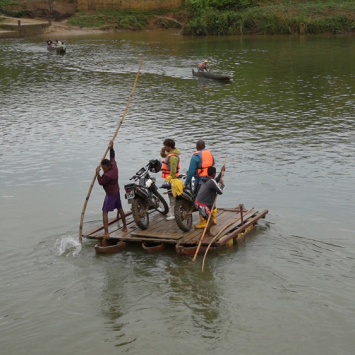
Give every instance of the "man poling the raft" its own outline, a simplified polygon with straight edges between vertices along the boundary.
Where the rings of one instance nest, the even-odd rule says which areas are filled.
[[[137,73],[136,78],[134,82],[133,87],[126,106],[125,110],[113,137],[110,142],[109,146],[106,150],[100,163],[99,167],[100,167],[110,149],[111,143],[113,144],[114,141],[123,122],[126,115],[128,111],[129,105],[133,96],[134,91],[138,80],[141,68],[143,64],[144,56],[142,56],[138,72]],[[83,230],[83,225],[86,207],[91,194],[92,189],[96,180],[98,172],[97,173],[97,169],[94,177],[89,188],[89,190],[85,200],[81,214],[79,229],[79,239],[80,243],[82,242]]]
[[[127,228],[125,214],[123,210],[120,195],[120,190],[118,182],[118,169],[117,164],[115,158],[115,152],[113,148],[113,142],[111,141],[109,145],[110,153],[110,160],[104,158],[101,162],[101,166],[104,172],[102,176],[99,175],[100,169],[100,165],[96,169],[97,179],[99,184],[104,188],[106,194],[102,210],[104,230],[104,234],[100,235],[103,239],[102,245],[106,247],[105,238],[109,238],[108,221],[108,212],[113,211],[117,208],[117,219],[118,221],[120,216],[123,224],[122,231],[127,232]]]

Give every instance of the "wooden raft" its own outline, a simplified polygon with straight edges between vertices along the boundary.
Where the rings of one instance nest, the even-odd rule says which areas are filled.
[[[109,242],[110,246],[101,249],[100,244],[95,245],[96,252],[110,253],[119,251],[126,247],[131,243],[142,243],[143,248],[149,252],[161,251],[165,245],[175,245],[176,252],[180,255],[194,255],[198,243],[204,229],[196,229],[192,228],[189,232],[184,232],[179,229],[175,220],[171,221],[166,221],[166,216],[156,211],[150,212],[150,224],[148,230],[142,230],[137,227],[133,219],[131,211],[126,214],[126,218],[128,233],[121,230],[122,225],[120,220],[114,219],[109,220],[109,231],[110,235]],[[227,226],[228,226],[218,237],[211,246],[211,250],[218,250],[226,246],[239,243],[251,232],[258,220],[265,217],[269,210],[265,210],[260,213],[253,208],[248,210],[244,206],[232,208],[218,208],[217,219],[217,225],[214,225],[211,229],[212,234],[216,235]],[[93,239],[103,239],[98,236],[104,232],[102,224],[83,234],[83,237]],[[203,253],[213,238],[204,237],[199,253]],[[200,221],[198,212],[193,212],[193,225],[198,224]]]

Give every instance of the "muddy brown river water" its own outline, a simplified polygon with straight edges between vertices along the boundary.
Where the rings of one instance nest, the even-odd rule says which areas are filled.
[[[354,352],[355,306],[355,236],[354,205],[355,165],[354,129],[355,93],[354,36],[289,37],[282,36],[193,38],[179,36],[170,31],[99,34],[64,38],[69,51],[63,56],[47,52],[44,37],[0,40],[0,214],[1,231],[0,268],[0,333],[1,353],[9,355],[88,354],[167,354],[326,355],[348,355]],[[121,186],[151,158],[158,158],[162,140],[173,137],[182,153],[182,168],[187,169],[196,141],[202,138],[213,152],[219,168],[227,154],[226,193],[218,200],[219,205],[232,207],[241,204],[270,212],[243,245],[209,255],[203,274],[200,260],[194,263],[170,250],[148,256],[139,246],[114,255],[96,256],[93,247],[96,241],[77,242],[81,209],[96,167],[123,114],[142,54],[145,60],[129,112],[115,142]],[[95,185],[86,211],[84,230],[99,224],[104,193],[101,187]],[[212,71],[234,76],[229,84],[191,76],[191,70],[199,60],[209,59]]]

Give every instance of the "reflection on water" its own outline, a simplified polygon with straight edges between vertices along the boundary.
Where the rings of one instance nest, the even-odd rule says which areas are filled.
[[[62,353],[109,353],[116,347],[129,354],[186,353],[305,354],[350,354],[353,347],[353,338],[348,329],[354,329],[353,292],[354,230],[353,213],[355,165],[354,160],[354,65],[350,51],[354,45],[352,36],[290,37],[182,37],[167,32],[119,33],[67,38],[67,55],[60,56],[47,52],[44,38],[2,40],[0,50],[0,219],[2,228],[0,329],[4,338],[2,349],[8,354],[19,354],[26,348],[29,354],[42,355],[59,348]],[[139,246],[130,248],[117,255],[96,256],[93,248],[96,241],[85,240],[82,246],[78,243],[78,226],[83,203],[97,166],[123,114],[142,55],[145,56],[143,68],[128,112],[115,143],[121,186],[149,159],[158,158],[162,140],[173,137],[182,153],[182,170],[187,170],[197,140],[203,139],[214,154],[219,169],[227,155],[226,192],[218,201],[219,206],[235,206],[239,204],[270,212],[243,246],[209,254],[205,272],[200,272],[201,265],[168,250],[160,255],[145,255]],[[86,212],[84,230],[100,224],[103,190],[95,184]],[[234,76],[230,83],[224,83],[193,77],[191,71],[199,60],[210,59],[212,71]]]
[[[148,346],[152,351],[157,348],[150,346],[154,343],[163,349],[169,345],[164,342],[164,338],[179,337],[190,341],[186,345],[191,346],[191,339],[194,335],[186,333],[187,329],[192,329],[197,339],[202,336],[211,347],[222,338],[228,316],[228,312],[224,309],[219,296],[222,291],[215,282],[213,273],[207,267],[205,273],[201,273],[199,263],[192,263],[190,259],[181,260],[176,258],[173,248],[167,251],[166,255],[146,255],[137,248],[134,255],[129,252],[124,252],[113,260],[104,258],[105,270],[105,282],[102,294],[102,312],[109,321],[109,326],[115,334],[115,345],[132,351],[136,348]],[[141,329],[147,329],[147,333],[142,334]],[[157,292],[163,296],[156,298]],[[138,289],[133,285],[140,285]],[[117,262],[120,266],[118,272]],[[140,266],[144,264],[144,269]]]

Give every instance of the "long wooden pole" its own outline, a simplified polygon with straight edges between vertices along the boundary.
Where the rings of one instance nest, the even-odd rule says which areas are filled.
[[[193,261],[197,260],[196,259],[200,248],[204,237],[208,226],[212,215],[212,213],[214,209],[217,198],[218,195],[216,194],[211,210],[211,212],[207,221],[205,228],[201,237],[199,241],[199,243],[194,256]],[[225,157],[224,164],[223,166],[225,167],[227,161],[227,157]],[[221,174],[221,179],[223,178],[224,174],[224,169]]]
[[[114,141],[123,122],[126,115],[128,111],[129,106],[134,93],[135,88],[138,80],[141,68],[143,64],[144,56],[142,56],[142,57],[138,71],[136,75],[136,76],[132,90],[130,95],[124,112],[117,129],[110,142],[110,143]],[[96,173],[92,181],[87,195],[84,204],[81,214],[80,224],[79,229],[79,238],[80,244],[82,241],[82,231],[85,212],[90,195],[96,179],[97,175]],[[102,159],[101,158],[99,166],[101,166],[101,162],[106,156],[109,150],[109,146],[105,152]]]
[[[230,223],[223,227],[221,231],[217,233],[217,235],[212,239],[207,248],[204,255],[202,266],[202,270],[203,272],[206,256],[207,258],[207,254],[213,242],[229,227],[239,221],[242,217],[240,214],[240,217],[239,217]],[[252,211],[254,207],[253,207],[250,209],[245,213],[246,215]]]

